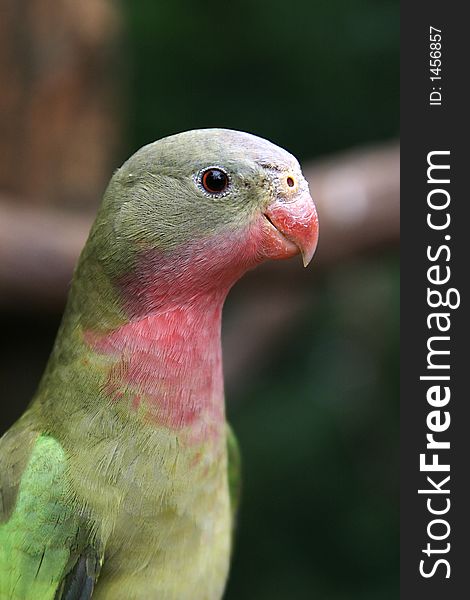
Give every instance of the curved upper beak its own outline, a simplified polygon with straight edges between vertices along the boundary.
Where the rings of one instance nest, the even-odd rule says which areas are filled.
[[[315,205],[309,193],[305,191],[288,200],[283,198],[276,199],[264,212],[265,216],[276,231],[277,235],[282,235],[285,240],[291,243],[286,245],[284,254],[279,252],[274,258],[286,258],[300,252],[305,267],[310,263],[317,247],[319,232],[318,216]],[[278,251],[280,249],[278,239]]]

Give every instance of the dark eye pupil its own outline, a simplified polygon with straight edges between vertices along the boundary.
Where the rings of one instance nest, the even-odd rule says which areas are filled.
[[[219,193],[225,190],[228,184],[228,177],[226,173],[219,169],[210,169],[204,173],[202,179],[202,184],[205,190],[211,193]]]

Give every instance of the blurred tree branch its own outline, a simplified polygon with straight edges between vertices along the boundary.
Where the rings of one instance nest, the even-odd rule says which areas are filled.
[[[306,285],[320,268],[325,268],[356,254],[389,244],[396,244],[399,236],[399,151],[396,142],[385,145],[352,151],[330,159],[307,164],[304,169],[319,211],[321,232],[319,248],[311,269],[303,272],[298,261],[283,263],[270,263],[257,272],[256,278],[248,277],[245,287],[262,289],[268,281],[274,287],[284,288],[288,282],[298,288]],[[85,241],[93,216],[90,212],[77,214],[52,208],[37,208],[32,205],[28,206],[16,197],[0,195],[0,304],[19,304],[58,310],[63,305],[75,262]]]

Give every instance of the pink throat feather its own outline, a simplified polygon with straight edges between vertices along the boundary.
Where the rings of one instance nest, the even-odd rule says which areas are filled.
[[[221,244],[214,240],[206,250],[205,254],[195,258],[189,250],[183,257],[151,251],[141,254],[134,272],[116,282],[123,298],[125,309],[130,318],[129,322],[109,332],[85,331],[85,342],[97,353],[115,357],[115,361],[109,371],[105,391],[113,401],[127,401],[131,410],[143,410],[146,418],[155,424],[178,430],[189,428],[191,439],[198,441],[212,437],[222,430],[225,424],[221,343],[221,319],[223,303],[231,286],[247,269],[260,261],[253,250],[257,244],[246,244],[246,240],[233,239],[229,247],[226,237]],[[227,255],[230,259],[227,267]]]
[[[96,352],[117,357],[108,374],[105,392],[115,401],[126,397],[132,409],[144,408],[147,418],[157,424],[176,429],[181,429],[189,426],[205,437],[214,428],[218,429],[224,420],[223,383],[220,335],[222,303],[209,299],[194,306],[175,308],[163,313],[141,318],[124,325],[113,331],[104,335],[87,332],[86,339]]]

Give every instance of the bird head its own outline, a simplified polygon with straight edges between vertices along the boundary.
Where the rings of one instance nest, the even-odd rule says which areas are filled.
[[[107,191],[91,237],[96,240],[95,251],[105,270],[109,271],[133,295],[144,296],[146,287],[152,288],[151,295],[178,294],[178,290],[188,289],[193,293],[212,287],[228,288],[247,270],[268,259],[283,259],[301,253],[305,267],[314,254],[318,238],[318,220],[316,210],[298,162],[291,154],[268,141],[247,133],[223,129],[202,129],[182,133],[165,138],[141,148],[113,176]]]

